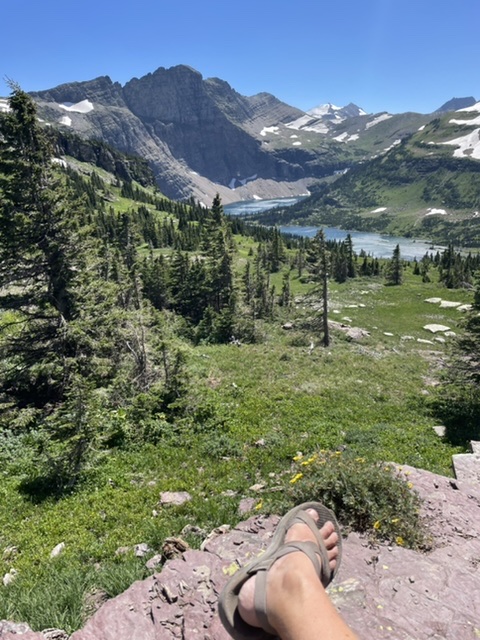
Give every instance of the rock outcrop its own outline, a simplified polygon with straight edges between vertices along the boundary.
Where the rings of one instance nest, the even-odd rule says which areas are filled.
[[[140,78],[134,78],[122,86],[105,76],[90,81],[70,83],[32,94],[39,107],[42,119],[87,138],[101,140],[126,153],[137,155],[149,161],[162,191],[168,196],[179,198],[194,195],[201,200],[211,199],[219,190],[225,203],[249,197],[249,183],[256,183],[250,197],[286,196],[306,192],[307,179],[333,172],[338,166],[335,158],[327,157],[324,148],[320,154],[309,150],[266,148],[260,135],[264,127],[294,120],[304,113],[264,93],[249,97],[241,96],[226,82],[216,78],[204,80],[200,73],[187,66],[180,65],[169,69],[161,68]]]
[[[374,545],[354,532],[345,539],[342,566],[328,593],[349,624],[363,640],[477,640],[480,635],[480,488],[464,485],[460,481],[404,466],[403,470],[423,500],[423,517],[431,535],[433,549],[427,553],[418,553],[399,546]],[[103,604],[83,628],[72,635],[70,640],[119,640],[137,638],[144,640],[166,640],[175,639],[229,640],[215,613],[218,595],[231,574],[267,546],[279,518],[256,515],[231,530],[221,529],[211,535],[201,551],[189,549],[179,558],[168,561],[159,572],[145,580],[137,582],[121,595]],[[45,640],[46,635],[30,632],[26,626],[0,623],[0,640],[15,640],[19,634],[23,640]]]

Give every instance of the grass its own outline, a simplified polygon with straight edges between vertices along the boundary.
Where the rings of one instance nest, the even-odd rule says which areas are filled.
[[[331,347],[326,350],[317,344],[310,356],[307,350],[311,339],[318,344],[313,328],[308,328],[312,310],[300,297],[306,287],[294,276],[291,287],[297,297],[296,307],[272,323],[258,324],[265,341],[252,345],[200,345],[188,351],[193,390],[188,400],[192,419],[179,422],[175,433],[166,433],[158,445],[143,444],[132,450],[107,452],[97,467],[86,470],[84,480],[77,490],[59,500],[34,501],[19,489],[25,471],[20,461],[4,463],[0,488],[0,571],[18,570],[16,580],[8,587],[0,586],[0,617],[28,622],[35,630],[58,625],[70,632],[80,626],[88,615],[87,596],[97,589],[113,596],[146,574],[144,564],[130,553],[117,557],[117,548],[148,542],[152,555],[159,552],[166,536],[183,535],[192,546],[198,546],[202,538],[181,532],[188,525],[197,525],[207,532],[218,524],[238,522],[238,504],[243,497],[254,498],[259,511],[282,510],[314,486],[331,486],[338,474],[311,476],[314,480],[289,484],[296,467],[292,458],[342,450],[350,461],[363,460],[366,465],[387,462],[412,465],[447,475],[451,474],[451,454],[460,451],[437,438],[432,429],[435,422],[428,409],[429,382],[438,375],[436,368],[444,356],[445,346],[437,341],[432,345],[417,343],[416,338],[434,339],[422,326],[431,322],[446,324],[456,331],[461,314],[456,309],[443,309],[423,301],[432,296],[469,303],[470,292],[446,290],[435,283],[424,284],[408,270],[402,287],[385,287],[380,280],[354,280],[341,285],[331,284],[330,318],[367,329],[371,336],[358,342],[348,342],[342,333],[334,333]],[[168,490],[189,491],[192,501],[178,507],[162,507],[159,503],[160,492]],[[379,502],[365,526],[373,534],[373,522],[388,522],[384,504]],[[65,542],[65,552],[58,558],[50,559],[50,551],[60,542]],[[345,477],[362,478],[363,470],[352,467]],[[251,244],[247,240],[239,249],[244,260]],[[281,328],[288,319],[296,325],[291,332]],[[347,522],[353,515],[335,502]],[[0,456],[8,449],[8,434],[0,447]],[[264,485],[263,494],[250,489],[255,483]],[[402,528],[396,538],[405,540],[409,532]],[[8,546],[17,550],[1,557]],[[272,279],[281,282],[281,273]]]

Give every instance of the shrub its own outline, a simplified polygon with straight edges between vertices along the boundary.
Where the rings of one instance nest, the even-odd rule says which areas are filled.
[[[419,516],[420,499],[412,489],[412,485],[403,479],[393,465],[382,463],[370,463],[359,457],[354,457],[341,451],[327,452],[322,450],[310,456],[296,456],[286,489],[278,499],[278,492],[270,499],[276,510],[280,506],[286,510],[296,504],[317,499],[334,512],[345,529],[368,533],[373,540],[382,540],[413,548],[427,547],[427,538]]]

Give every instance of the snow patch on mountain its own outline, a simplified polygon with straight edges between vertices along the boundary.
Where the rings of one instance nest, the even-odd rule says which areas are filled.
[[[72,125],[72,119],[68,116],[63,116],[59,119],[59,123],[63,125],[71,127]]]
[[[387,113],[383,113],[373,119],[371,122],[367,123],[365,128],[368,129],[380,123],[381,122],[391,118],[392,116],[393,115]]]
[[[301,146],[302,143],[300,141],[296,141],[292,143],[292,146]]]
[[[80,113],[85,114],[91,112],[94,108],[92,102],[87,99],[76,103],[68,103],[59,104],[58,106],[66,111]]]
[[[321,117],[336,111],[340,111],[342,108],[337,106],[330,103],[320,105],[311,109],[307,111],[308,114],[317,117]]]
[[[480,112],[480,102],[475,103],[477,104],[472,105],[472,106],[457,110],[457,112]]]
[[[301,116],[297,119],[293,121],[286,124],[285,126],[290,129],[298,130],[311,131],[319,133],[328,133],[329,129],[327,125],[323,121],[313,117],[306,114],[303,116]]]
[[[260,134],[263,138],[264,137],[269,133],[272,133],[276,135],[279,135],[279,127],[277,126],[273,126],[269,127],[265,127],[261,130]]]
[[[437,208],[429,208],[425,214],[425,216],[436,215],[448,215],[447,211],[443,209]]]
[[[459,147],[454,152],[454,157],[466,157],[480,160],[480,128],[478,128],[466,135],[447,142],[443,142],[442,144],[455,146]]]
[[[371,211],[371,213],[381,213],[387,210],[387,208],[385,207],[379,207],[374,210]]]
[[[0,98],[0,113],[4,113],[10,111],[10,108],[7,99]]]
[[[470,120],[465,120],[453,119],[449,120],[449,123],[454,124],[465,125],[469,125],[473,126],[476,125],[480,125],[480,115]]]

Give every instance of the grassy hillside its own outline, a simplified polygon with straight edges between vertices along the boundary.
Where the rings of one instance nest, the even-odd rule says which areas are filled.
[[[456,330],[461,314],[454,309],[440,309],[423,300],[436,295],[467,302],[469,298],[464,291],[448,291],[434,284],[422,284],[419,278],[410,274],[402,287],[384,287],[382,281],[362,280],[331,286],[331,318],[351,318],[351,324],[370,330],[371,336],[359,342],[347,342],[339,332],[328,351],[317,345],[309,356],[310,339],[316,342],[312,329],[282,330],[282,320],[293,320],[299,328],[311,311],[299,298],[297,308],[283,318],[261,325],[264,341],[255,345],[202,345],[187,348],[188,368],[192,383],[188,401],[191,418],[165,428],[158,443],[107,451],[99,465],[85,469],[81,486],[61,499],[38,499],[21,491],[21,481],[28,465],[34,463],[25,451],[12,448],[8,437],[2,440],[3,479],[0,513],[0,547],[17,549],[1,561],[5,572],[14,566],[19,573],[15,582],[4,590],[0,602],[0,618],[26,619],[36,628],[55,626],[71,629],[78,627],[86,614],[85,596],[97,588],[112,596],[146,573],[142,561],[134,557],[132,551],[117,557],[116,549],[145,542],[157,553],[165,536],[179,535],[188,524],[207,530],[224,523],[235,524],[239,519],[237,508],[242,497],[252,497],[259,510],[281,508],[279,501],[295,471],[292,459],[300,452],[307,456],[320,450],[343,450],[356,459],[397,462],[449,474],[451,455],[457,450],[439,440],[431,428],[436,419],[429,414],[428,401],[443,358],[444,344],[427,345],[403,337],[432,338],[422,328],[426,322],[444,323]],[[161,491],[188,491],[193,499],[182,507],[159,507]],[[52,548],[65,541],[65,553],[57,559],[49,559]],[[197,547],[202,538],[183,533],[189,543]],[[297,298],[307,287],[294,281]],[[249,488],[256,484],[265,485],[260,493]]]
[[[345,528],[414,548],[426,545],[412,484],[398,479],[393,464],[411,464],[448,475],[453,447],[434,435],[430,402],[449,345],[422,329],[426,323],[437,322],[462,332],[460,311],[424,302],[436,296],[468,303],[474,294],[463,290],[446,290],[438,282],[437,266],[428,264],[430,283],[405,266],[403,286],[386,287],[382,275],[330,283],[329,318],[369,331],[361,340],[348,341],[344,332],[334,330],[330,346],[323,349],[319,333],[318,248],[282,239],[276,230],[244,227],[225,218],[218,197],[208,211],[192,203],[172,203],[151,188],[68,157],[54,173],[47,145],[26,95],[17,89],[13,106],[24,118],[7,115],[0,123],[0,252],[0,473],[0,567],[8,577],[0,587],[0,618],[27,622],[35,629],[58,627],[72,632],[94,611],[94,603],[115,595],[146,574],[144,561],[134,555],[135,544],[148,543],[148,557],[161,552],[163,539],[176,534],[196,548],[212,527],[241,520],[238,509],[242,498],[250,498],[252,512],[281,512],[301,499],[319,499],[336,510]],[[159,500],[163,491],[187,491],[192,499],[180,506],[167,506]],[[329,247],[336,268],[354,257],[343,245]],[[447,273],[466,280],[460,258],[451,255]],[[43,188],[26,189],[24,176]],[[63,542],[63,552],[52,558],[51,551]],[[19,140],[32,152],[25,154]]]

